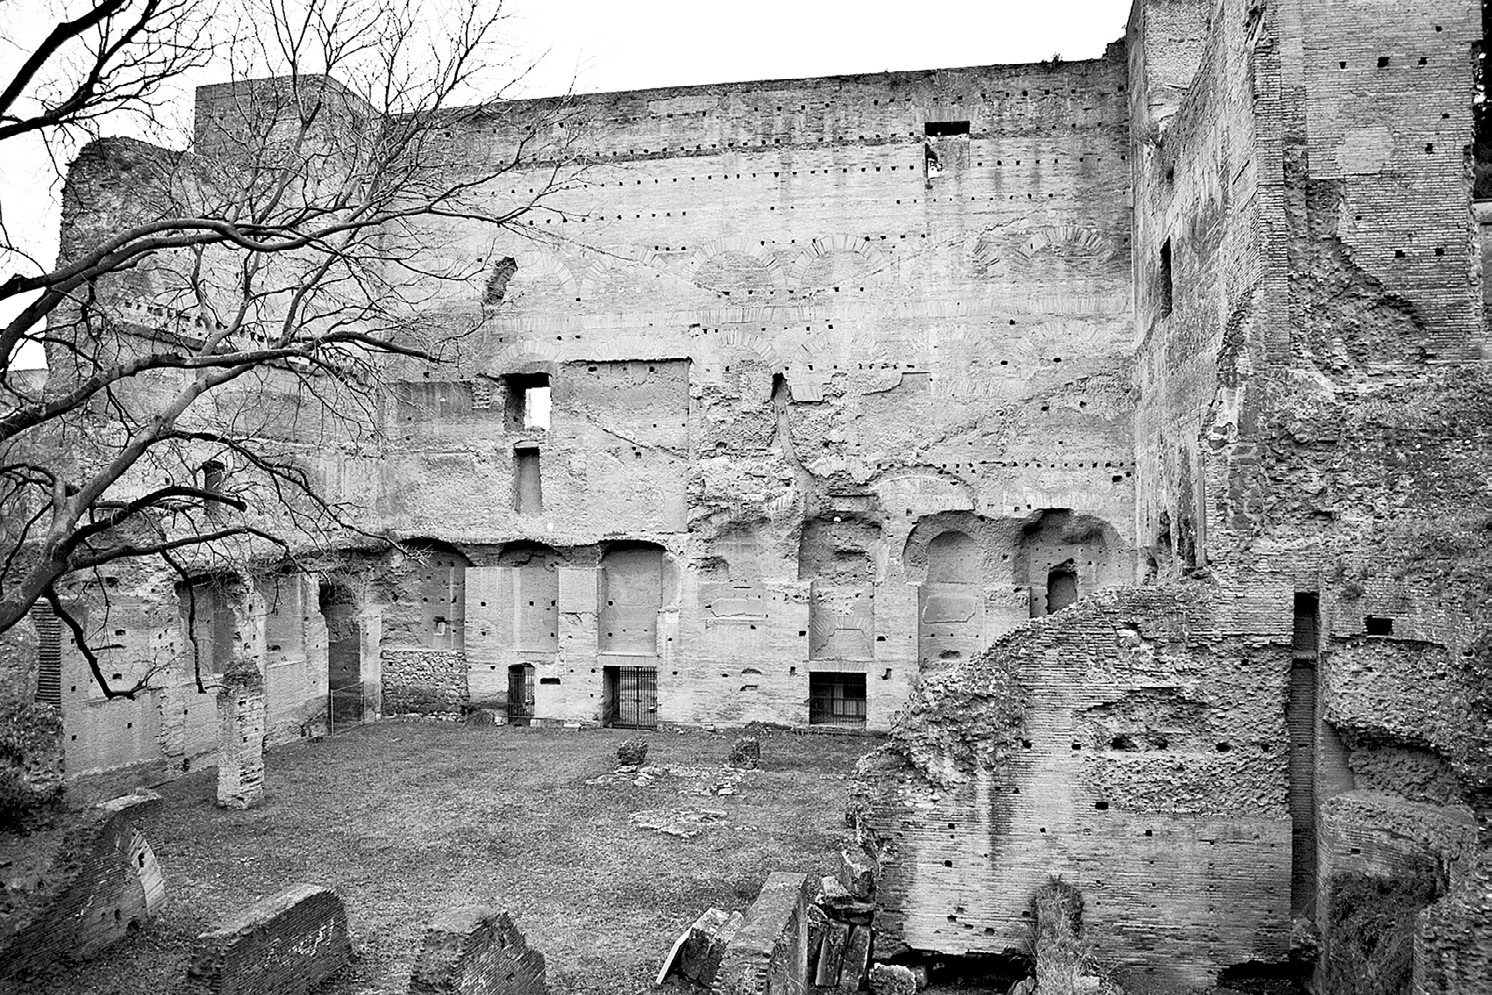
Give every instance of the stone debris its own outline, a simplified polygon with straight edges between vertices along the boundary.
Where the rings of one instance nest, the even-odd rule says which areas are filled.
[[[740,736],[733,744],[727,761],[730,767],[745,769],[756,768],[760,765],[761,747],[760,740],[754,736]]]
[[[840,863],[838,879],[850,896],[857,899],[868,901],[874,898],[876,870],[874,861],[864,850],[857,848],[840,850]]]
[[[668,977],[675,976],[701,986],[709,986],[715,977],[730,941],[737,933],[743,920],[742,913],[709,908],[681,935],[659,973],[656,983],[661,985]]]
[[[872,938],[872,931],[869,926],[856,925],[852,928],[844,950],[841,967],[838,987],[841,992],[858,992],[864,983],[871,954]]]
[[[623,766],[637,767],[644,763],[648,752],[648,744],[646,740],[638,737],[627,740],[617,749],[618,762]]]
[[[823,987],[837,987],[852,929],[850,925],[838,922],[831,922],[818,952],[817,965],[814,975],[814,984]]]
[[[723,823],[727,814],[723,810],[701,809],[652,809],[633,813],[630,818],[631,822],[640,828],[650,829],[679,838],[690,839],[697,837],[707,828]]]
[[[918,990],[917,976],[910,968],[903,965],[876,963],[871,966],[868,977],[869,990],[876,995],[914,995]]]

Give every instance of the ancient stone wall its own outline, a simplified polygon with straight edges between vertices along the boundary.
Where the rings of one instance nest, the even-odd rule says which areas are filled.
[[[28,976],[43,974],[60,961],[89,959],[133,933],[165,900],[165,881],[153,851],[138,824],[145,806],[159,800],[150,796],[125,796],[103,806],[92,807],[74,816],[65,829],[5,839],[4,881],[7,903],[0,917],[0,987],[23,983]]]
[[[1208,983],[1224,965],[1283,958],[1289,939],[1291,825],[1286,807],[1287,740],[1280,700],[1289,644],[1257,640],[1247,604],[1198,584],[1105,592],[1000,638],[990,650],[928,679],[913,698],[886,748],[863,761],[860,824],[868,844],[880,852],[876,949],[996,954],[1022,945],[1030,928],[1031,896],[1055,873],[1083,892],[1088,939],[1098,960],[1128,971],[1142,990]]]
[[[410,980],[409,995],[548,995],[544,956],[530,947],[506,914],[491,908],[450,910],[427,929]]]
[[[1198,71],[1172,116],[1136,122],[1137,418],[1137,529],[1153,574],[1169,576],[1205,570],[1247,607],[1251,632],[1276,640],[1294,604],[1289,687],[1279,704],[1291,727],[1292,913],[1326,933],[1317,982],[1360,989],[1370,976],[1406,975],[1414,913],[1460,879],[1476,844],[1468,788],[1486,781],[1485,750],[1477,744],[1475,644],[1485,624],[1486,481],[1472,469],[1487,460],[1489,413],[1480,261],[1465,154],[1472,128],[1473,48],[1481,34],[1476,3],[1333,5],[1294,0],[1252,5],[1224,1],[1213,9]],[[1132,60],[1168,43],[1167,26],[1149,34],[1145,3],[1130,23]],[[1404,942],[1378,944],[1371,921]],[[1396,949],[1401,963],[1379,962]]]
[[[312,990],[347,965],[351,951],[345,911],[339,897],[329,889],[299,883],[254,904],[219,926],[197,937],[188,968],[184,990],[192,995],[220,995],[250,991],[259,995],[301,995]]]
[[[693,88],[579,98],[575,151],[586,164],[587,186],[561,194],[512,241],[456,225],[440,232],[453,260],[485,266],[493,277],[467,299],[445,296],[428,320],[485,315],[452,380],[398,386],[378,508],[394,530],[474,546],[516,541],[543,544],[558,576],[488,574],[472,611],[472,696],[483,701],[505,695],[510,667],[534,666],[538,714],[586,722],[603,718],[608,666],[656,667],[660,721],[809,721],[811,695],[848,695],[867,725],[884,728],[938,637],[971,652],[1042,605],[1050,569],[1071,558],[1079,591],[1129,581],[1129,390],[1123,370],[1127,336],[1127,102],[1124,64],[1117,55],[1093,62]],[[607,537],[657,542],[681,568],[682,584],[649,608],[655,631],[615,645],[604,563],[592,589],[588,547]],[[935,516],[961,513],[985,549],[973,572],[932,582],[969,585],[962,601],[920,595],[925,569],[902,562],[912,533],[931,543]],[[1046,509],[1071,509],[1094,523],[1056,563],[1028,566],[1020,541]],[[451,137],[469,156],[497,155],[506,125]],[[527,583],[554,603],[557,629],[524,615]],[[498,201],[527,196],[538,170],[491,192]],[[538,386],[549,392],[547,424],[534,422],[528,398]],[[949,621],[961,634],[935,635]]]

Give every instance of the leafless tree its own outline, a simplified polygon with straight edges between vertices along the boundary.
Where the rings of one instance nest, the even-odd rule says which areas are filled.
[[[509,119],[497,70],[511,86],[514,66],[497,55],[501,0],[460,0],[443,10],[371,0],[252,0],[230,10],[206,0],[97,0],[62,18],[0,88],[0,143],[39,135],[54,155],[79,153],[64,194],[64,244],[56,266],[21,266],[0,277],[0,300],[26,301],[0,337],[0,634],[44,602],[64,620],[107,697],[134,696],[148,684],[148,674],[113,687],[98,663],[97,623],[77,609],[76,591],[117,560],[148,561],[186,577],[214,565],[301,557],[367,531],[357,507],[322,479],[327,457],[373,447],[380,389],[396,367],[450,360],[453,347],[481,318],[450,305],[481,274],[442,253],[442,225],[513,228],[573,176],[563,98]],[[106,116],[126,113],[161,127],[170,97],[193,72],[219,65],[238,81],[208,91],[189,149],[175,150],[129,138],[97,138]],[[46,382],[12,368],[18,347],[29,338],[46,346]],[[100,196],[99,174],[126,169],[128,178]],[[19,260],[20,250],[0,226],[0,259]],[[525,181],[515,197],[503,176],[520,170]],[[495,144],[468,155],[473,134]]]

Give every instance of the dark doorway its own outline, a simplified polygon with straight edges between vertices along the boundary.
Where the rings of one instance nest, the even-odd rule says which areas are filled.
[[[1078,589],[1076,572],[1072,563],[1068,562],[1052,568],[1048,575],[1047,584],[1047,614],[1055,613],[1074,603],[1078,598]]]
[[[529,726],[533,717],[532,678],[533,667],[517,663],[508,667],[507,720],[510,725]]]
[[[864,674],[841,673],[810,673],[809,678],[809,724],[861,727],[866,725],[866,678]]]
[[[353,593],[342,584],[322,584],[319,594],[319,606],[327,627],[328,637],[328,717],[333,729],[337,724],[361,722],[364,711],[364,693],[361,678],[361,631]]]
[[[652,667],[605,667],[603,673],[603,725],[616,728],[651,729],[657,726],[657,669]]]

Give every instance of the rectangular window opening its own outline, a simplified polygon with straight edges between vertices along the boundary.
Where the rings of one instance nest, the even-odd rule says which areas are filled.
[[[536,448],[518,448],[514,454],[514,507],[520,514],[537,513],[542,510],[542,492],[540,470],[540,450]]]
[[[545,373],[513,374],[503,378],[506,391],[506,420],[510,430],[532,430],[547,431],[550,425],[551,400],[550,377]]]
[[[1161,317],[1171,316],[1173,309],[1173,278],[1171,241],[1167,239],[1161,246],[1160,255],[1160,283],[1159,292]]]
[[[945,137],[966,136],[970,134],[970,121],[926,121],[924,127],[926,137]]]

